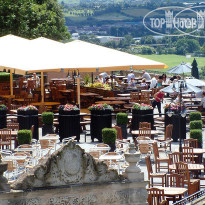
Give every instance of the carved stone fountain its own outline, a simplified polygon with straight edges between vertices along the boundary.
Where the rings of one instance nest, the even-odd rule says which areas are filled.
[[[129,163],[129,167],[126,168],[125,173],[126,178],[130,181],[144,181],[144,174],[141,170],[138,165],[138,163],[140,159],[140,152],[136,152],[136,148],[134,144],[130,144],[128,153],[125,153],[125,158],[128,163]]]
[[[1,161],[2,157],[0,153],[0,191],[6,192],[10,191],[10,184],[9,186],[7,178],[3,176],[3,173],[7,170],[8,166],[8,164]]]

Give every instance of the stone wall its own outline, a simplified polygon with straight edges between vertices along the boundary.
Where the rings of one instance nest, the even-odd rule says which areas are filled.
[[[147,193],[145,187],[147,183],[146,182],[142,183],[136,182],[118,182],[114,183],[102,184],[76,185],[72,185],[68,187],[64,188],[49,189],[39,190],[28,192],[16,192],[10,193],[0,194],[0,204],[3,205],[25,205],[29,204],[34,205],[110,205],[108,204],[117,205],[122,204],[137,205],[141,205],[146,204]]]

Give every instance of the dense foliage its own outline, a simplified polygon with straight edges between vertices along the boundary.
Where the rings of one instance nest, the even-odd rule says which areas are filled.
[[[201,113],[199,112],[191,112],[189,115],[190,121],[201,120]]]
[[[102,138],[104,143],[107,144],[114,144],[117,137],[117,132],[115,128],[105,128],[103,129],[102,130]]]
[[[18,143],[19,145],[24,144],[30,144],[32,138],[32,134],[31,130],[19,130],[17,135],[18,139]]]
[[[0,82],[10,81],[10,73],[2,72],[0,72]]]
[[[201,129],[202,131],[202,120],[193,120],[195,121],[190,121],[190,130],[197,129]]]
[[[43,112],[42,115],[42,121],[44,125],[52,125],[53,123],[54,117],[54,113],[52,112]]]
[[[194,130],[190,130],[190,138],[197,139],[198,141],[198,143],[202,143],[202,130],[200,129],[192,129]]]
[[[116,118],[117,125],[127,125],[128,121],[128,115],[125,113],[117,113]]]
[[[56,40],[61,40],[70,38],[70,34],[67,32],[67,28],[64,24],[65,22],[62,11],[61,6],[59,5],[57,0],[2,0],[0,3],[0,37],[7,34],[11,34],[23,37],[30,38],[34,38],[42,36]]]

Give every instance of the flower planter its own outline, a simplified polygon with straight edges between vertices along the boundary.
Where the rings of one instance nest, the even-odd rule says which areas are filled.
[[[138,130],[139,128],[139,123],[142,122],[147,122],[151,123],[151,129],[154,129],[154,122],[153,113],[153,109],[147,110],[140,110],[132,109],[132,130]]]
[[[7,117],[6,112],[8,111],[4,110],[1,110],[0,113],[0,129],[6,128],[7,127],[6,123],[7,125]]]
[[[105,109],[107,110],[91,110],[91,138],[94,143],[94,138],[96,138],[100,141],[98,142],[102,142],[102,129],[105,128],[111,128],[112,124],[112,119],[111,112],[113,112],[109,109]]]
[[[75,110],[67,111],[59,110],[59,134],[61,142],[62,140],[62,139],[73,136],[76,136],[77,141],[81,140],[80,139],[80,110]]]
[[[184,118],[178,115],[176,115],[178,111],[176,110],[171,110],[175,113],[171,116],[173,117],[170,117],[166,114],[168,110],[166,108],[165,110],[165,127],[170,124],[173,124],[172,138],[174,142],[177,142],[179,138],[179,130],[180,128],[181,138],[182,139],[186,139],[186,117],[184,117]]]
[[[34,132],[32,138],[33,136],[33,138],[38,140],[38,123],[39,125],[38,120],[38,110],[29,110],[25,111],[19,110],[17,112],[17,116],[19,125],[19,129],[21,130],[24,129],[28,129],[30,130],[32,125],[34,125]]]

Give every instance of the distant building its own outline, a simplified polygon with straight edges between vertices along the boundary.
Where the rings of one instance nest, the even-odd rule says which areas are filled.
[[[78,33],[74,33],[71,35],[71,39],[78,40],[80,37]]]
[[[114,41],[118,43],[119,42],[123,39],[124,39],[124,37],[120,37],[110,36],[97,36],[97,37],[100,41],[100,43],[106,43],[112,41]]]

